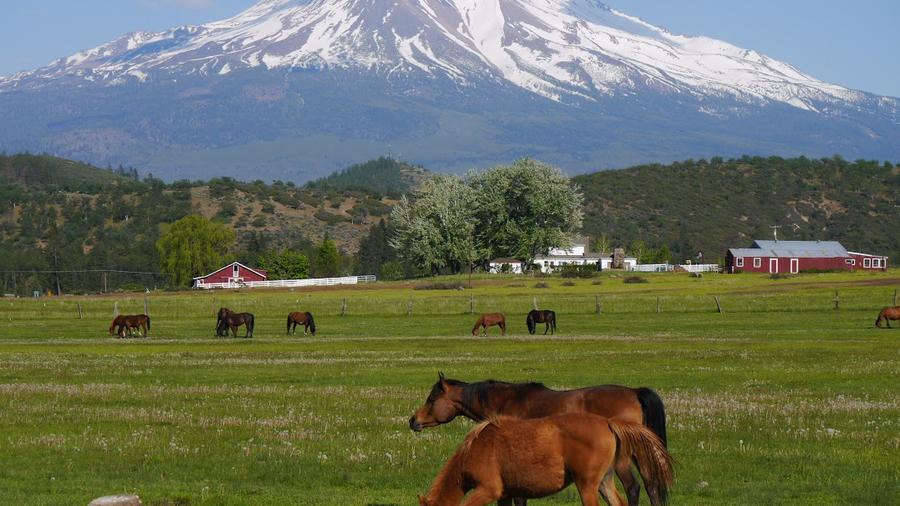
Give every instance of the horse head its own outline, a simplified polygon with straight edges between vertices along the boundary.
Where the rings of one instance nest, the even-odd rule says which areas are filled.
[[[413,415],[409,420],[409,426],[411,430],[418,432],[426,428],[448,423],[461,413],[461,387],[459,383],[445,378],[443,373],[439,373],[439,377],[425,402]]]

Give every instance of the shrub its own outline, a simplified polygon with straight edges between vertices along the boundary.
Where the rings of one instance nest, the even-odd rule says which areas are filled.
[[[633,284],[646,283],[650,282],[647,279],[640,276],[628,276],[623,279],[623,283]]]
[[[547,288],[549,288],[549,284],[548,284],[544,282],[539,282],[534,285],[534,288],[542,289]]]
[[[592,285],[600,285],[602,284],[602,280],[601,280],[597,279],[599,280],[594,280],[592,283]]]
[[[561,271],[561,276],[564,278],[591,278],[597,273],[597,269],[595,265],[564,265]]]
[[[566,287],[574,286],[577,284],[573,281],[564,281],[562,284],[562,286],[568,286]]]
[[[438,282],[434,282],[429,284],[419,285],[413,288],[416,290],[463,290],[466,288],[460,283],[452,283]]]

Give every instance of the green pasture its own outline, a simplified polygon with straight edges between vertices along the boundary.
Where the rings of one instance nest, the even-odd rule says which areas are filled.
[[[86,504],[93,497],[115,493],[138,493],[148,505],[248,504],[371,505],[414,504],[472,424],[464,419],[416,435],[407,429],[407,418],[424,400],[439,371],[461,380],[540,381],[558,389],[610,382],[657,389],[667,405],[670,449],[677,460],[672,504],[898,504],[900,494],[900,329],[876,329],[873,325],[878,309],[893,302],[900,276],[890,273],[813,274],[775,280],[753,275],[643,274],[648,283],[625,284],[622,275],[570,282],[559,278],[477,277],[465,290],[421,290],[433,281],[319,290],[161,293],[0,300],[0,504]],[[214,338],[214,314],[219,306],[256,314],[254,339]],[[149,339],[118,340],[105,335],[114,312],[142,313],[146,303],[153,321]],[[534,303],[558,311],[558,336],[528,336],[523,319]],[[472,338],[473,312],[503,311],[510,321],[507,337]],[[285,337],[286,313],[295,310],[313,311],[320,331],[316,337]],[[534,504],[578,504],[574,489]],[[438,278],[435,283],[468,285],[468,278]]]

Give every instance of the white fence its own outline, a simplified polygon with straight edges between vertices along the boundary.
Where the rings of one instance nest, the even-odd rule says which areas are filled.
[[[679,265],[678,268],[687,272],[719,272],[720,268],[718,264],[688,264],[686,265]]]
[[[285,280],[259,281],[243,282],[207,283],[197,283],[194,288],[199,289],[227,289],[250,288],[291,288],[296,287],[319,286],[354,285],[356,284],[372,282],[376,281],[376,276],[372,275],[367,275],[363,276],[353,276],[334,278],[320,278]]]
[[[681,264],[677,265],[665,264],[639,264],[628,270],[636,272],[671,272],[677,270],[688,272],[720,272],[719,264]]]
[[[638,264],[633,266],[628,270],[635,272],[669,272],[674,270],[674,266],[669,264]]]

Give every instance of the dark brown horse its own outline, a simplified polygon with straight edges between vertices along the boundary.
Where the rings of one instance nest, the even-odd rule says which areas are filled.
[[[217,335],[223,336],[227,336],[228,329],[230,329],[234,337],[237,337],[237,328],[242,325],[246,325],[246,333],[244,337],[249,338],[253,338],[254,319],[254,315],[250,313],[235,313],[231,312],[221,318],[217,331]]]
[[[532,310],[527,314],[526,323],[528,328],[529,334],[535,334],[536,330],[536,323],[545,323],[546,325],[544,335],[546,335],[549,329],[550,333],[555,335],[556,325],[556,316],[554,311],[550,310]]]
[[[150,327],[150,317],[141,313],[140,315],[120,315],[114,318],[109,329],[109,335],[113,335],[113,329],[117,327],[116,334],[121,338],[126,337],[126,332],[129,337],[134,336],[134,331],[140,336],[147,337]]]
[[[880,312],[877,318],[875,323],[876,327],[881,328],[881,322],[884,321],[889,329],[891,328],[890,324],[890,320],[900,320],[900,306],[890,306],[888,307],[884,307]]]
[[[526,419],[537,418],[564,413],[591,413],[626,422],[645,425],[659,437],[663,444],[667,445],[665,409],[662,400],[653,390],[646,388],[635,388],[613,385],[603,385],[573,390],[552,390],[539,383],[526,383],[514,384],[490,380],[476,383],[467,383],[446,378],[440,374],[423,406],[416,410],[408,422],[414,432],[446,423],[461,415],[479,422],[495,416],[509,416]],[[639,503],[640,487],[631,470],[630,455],[622,455],[616,466],[616,472],[626,491],[629,504],[633,506]],[[653,505],[665,504],[667,500],[666,489],[663,484],[647,476],[643,476],[645,487]]]
[[[552,495],[575,482],[583,506],[598,506],[598,489],[608,505],[622,506],[623,502],[614,484],[613,471],[618,454],[634,455],[642,473],[667,487],[673,483],[672,461],[664,445],[652,431],[641,425],[614,420],[587,413],[569,413],[528,420],[504,417],[482,422],[469,432],[461,446],[440,471],[426,497],[419,497],[419,506],[457,506],[467,493],[465,506],[483,506],[496,501],[501,506],[510,506],[513,497],[536,498]]]
[[[218,310],[217,317],[216,332],[218,336],[227,336],[227,327],[223,327],[222,322],[225,317],[233,313],[230,309],[223,307]]]
[[[472,335],[477,337],[479,327],[481,327],[483,331],[483,335],[487,336],[487,328],[491,326],[499,326],[501,330],[501,335],[505,335],[506,325],[505,316],[501,313],[487,313],[480,316],[472,330]]]
[[[316,334],[316,325],[313,316],[310,312],[291,312],[287,318],[287,331],[288,335],[294,335],[297,325],[304,325],[304,336],[306,336],[310,331],[313,336]]]

